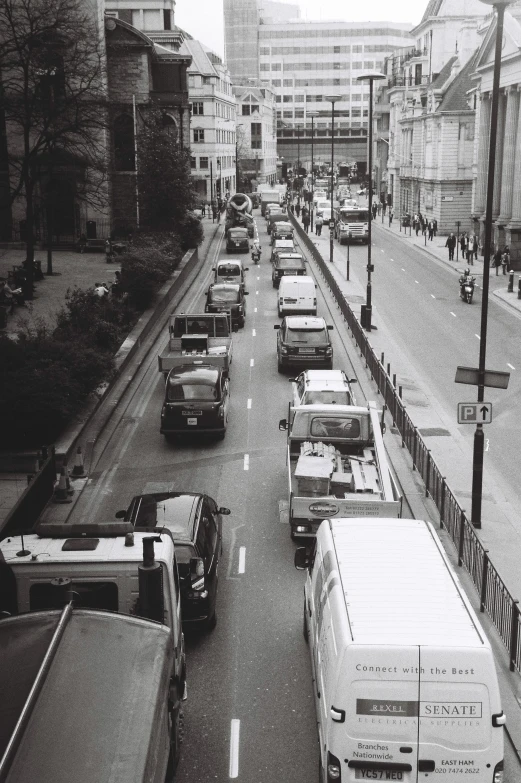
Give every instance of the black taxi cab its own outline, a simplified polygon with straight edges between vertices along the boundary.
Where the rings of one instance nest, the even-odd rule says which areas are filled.
[[[164,401],[161,413],[160,431],[168,440],[177,435],[215,435],[220,439],[224,439],[228,421],[230,403],[229,380],[222,367],[201,364],[181,365],[173,368],[167,375]]]
[[[246,314],[246,302],[245,297],[248,295],[238,283],[219,283],[210,285],[206,293],[207,297],[205,308],[205,312],[212,313],[228,311],[231,316],[232,327],[236,324],[240,327],[244,327]]]
[[[298,253],[286,252],[280,252],[275,256],[272,267],[272,283],[274,288],[278,288],[282,277],[286,275],[296,276],[307,275],[305,261],[302,255]]]

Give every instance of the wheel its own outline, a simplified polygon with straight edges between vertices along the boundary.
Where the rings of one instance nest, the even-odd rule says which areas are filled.
[[[279,307],[278,310],[278,317],[281,318],[283,317],[283,313],[281,311]]]
[[[277,364],[277,369],[279,373],[283,373],[284,369],[284,367],[283,365],[279,360]]]
[[[243,317],[239,322],[239,326],[240,328],[244,328],[245,324],[245,318]]]
[[[214,609],[210,616],[207,619],[204,624],[205,630],[209,631],[214,630],[217,624],[217,618],[216,609],[214,606]]]
[[[176,704],[173,708],[170,714],[170,746],[169,755],[165,777],[165,783],[173,783],[175,776],[175,772],[180,759],[182,736],[184,721],[178,693],[176,696]]]
[[[175,437],[173,433],[164,433],[164,436],[167,443],[173,443],[175,439]]]
[[[277,287],[275,280],[272,279],[272,287],[276,289]]]
[[[224,431],[218,433],[217,436],[217,440],[220,441],[224,440],[226,434],[226,430],[222,430]]]

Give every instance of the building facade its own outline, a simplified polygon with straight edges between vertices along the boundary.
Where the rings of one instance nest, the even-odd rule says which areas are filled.
[[[277,148],[275,94],[269,87],[244,87],[234,86],[233,91],[237,101],[237,168],[239,179],[237,190],[251,192],[258,184],[275,183],[277,178]]]

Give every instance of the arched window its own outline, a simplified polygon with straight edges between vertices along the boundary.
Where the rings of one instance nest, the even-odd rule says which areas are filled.
[[[163,131],[170,137],[172,141],[176,143],[178,139],[178,128],[176,120],[169,114],[164,113],[162,119]]]
[[[115,169],[119,171],[131,171],[135,170],[134,134],[133,118],[129,115],[124,114],[117,116],[114,122],[114,151]]]

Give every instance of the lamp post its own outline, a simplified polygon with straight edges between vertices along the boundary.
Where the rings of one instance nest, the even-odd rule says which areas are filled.
[[[311,117],[311,194],[310,211],[311,231],[313,232],[314,194],[314,118],[318,115],[318,111],[308,111],[306,116]]]
[[[330,183],[331,191],[330,197],[331,207],[331,214],[330,221],[333,220],[333,202],[334,180],[334,136],[335,102],[341,99],[341,95],[328,95],[324,96],[327,101],[331,102],[332,106],[332,120],[331,143],[331,185]],[[333,263],[334,244],[334,232],[330,222],[330,254],[329,259],[330,263]]]
[[[367,331],[371,331],[372,327],[372,291],[371,274],[373,270],[372,261],[372,192],[373,188],[372,177],[373,145],[373,84],[375,80],[386,79],[385,75],[376,71],[369,71],[357,77],[357,81],[369,81],[370,90],[369,95],[368,139],[368,167],[369,173],[368,196],[368,209],[369,213],[368,228],[368,250],[366,298],[365,315],[362,319],[362,325]]]
[[[506,7],[514,0],[481,0],[484,4],[494,6],[496,11],[495,57],[494,63],[488,162],[488,173],[485,218],[484,254],[479,352],[477,403],[484,402],[488,308],[491,240],[492,236],[492,217],[496,155],[499,93],[504,15]],[[482,491],[484,446],[484,433],[482,424],[477,424],[474,436],[471,521],[474,528],[481,528]]]
[[[300,202],[300,125],[296,123],[295,127],[297,131],[297,179],[298,199],[299,204]]]

